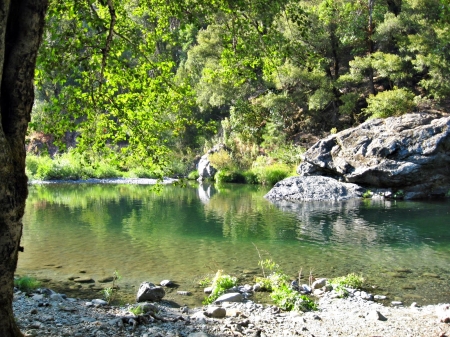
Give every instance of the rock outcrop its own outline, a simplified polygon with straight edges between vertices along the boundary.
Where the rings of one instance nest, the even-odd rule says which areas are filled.
[[[343,181],[360,185],[367,187],[401,189],[405,192],[405,199],[422,198],[432,196],[444,195],[450,187],[450,116],[437,118],[433,115],[422,113],[417,113],[383,119],[370,120],[357,127],[334,134],[316,143],[304,155],[304,160],[297,170],[300,176],[325,176],[337,178]]]
[[[217,171],[210,162],[208,156],[214,153],[220,152],[222,150],[228,151],[227,150],[226,146],[222,144],[218,144],[211,149],[205,154],[201,157],[199,162],[198,163],[197,167],[199,175],[198,181],[202,181],[208,178],[214,178],[215,175]]]
[[[370,120],[357,127],[345,130],[321,140],[312,146],[303,156],[303,160],[296,172],[301,176],[289,178],[277,183],[265,197],[271,200],[345,200],[362,196],[364,189],[375,191],[374,195],[389,197],[401,196],[405,199],[417,199],[431,197],[444,197],[450,188],[450,116],[439,117],[424,113],[417,113],[383,119]]]

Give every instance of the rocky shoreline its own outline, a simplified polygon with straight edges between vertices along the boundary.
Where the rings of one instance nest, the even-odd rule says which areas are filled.
[[[317,300],[319,310],[309,312],[284,312],[272,305],[259,304],[247,299],[241,302],[224,302],[204,307],[190,308],[168,301],[141,303],[142,311],[139,315],[132,314],[137,305],[110,306],[101,299],[88,300],[69,298],[63,294],[59,294],[47,288],[41,288],[32,293],[26,293],[16,289],[13,305],[17,323],[26,337],[39,336],[67,336],[82,337],[86,336],[181,337],[248,336],[256,337],[281,336],[306,336],[310,337],[329,336],[437,336],[441,337],[450,336],[450,304],[429,305],[422,307],[415,305],[405,307],[397,303],[385,307],[371,298],[366,299],[356,292],[344,299],[338,298],[331,292],[322,293]]]

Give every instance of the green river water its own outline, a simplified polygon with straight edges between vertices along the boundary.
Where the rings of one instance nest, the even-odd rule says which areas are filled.
[[[300,269],[305,284],[310,273],[315,277],[333,277],[355,272],[365,277],[367,290],[375,294],[387,294],[389,299],[422,304],[450,302],[450,200],[421,202],[372,200],[354,200],[346,202],[311,202],[274,204],[262,198],[269,189],[252,186],[228,185],[221,187],[192,185],[185,187],[165,186],[158,195],[149,186],[126,185],[53,184],[31,186],[24,219],[23,245],[26,252],[20,253],[17,274],[30,275],[49,281],[51,285],[72,296],[102,298],[98,290],[99,284],[78,285],[67,279],[72,276],[91,276],[94,280],[111,275],[117,269],[121,276],[119,293],[123,301],[132,301],[138,286],[143,280],[158,283],[164,279],[172,279],[180,287],[168,290],[166,298],[180,304],[200,305],[203,294],[197,281],[221,269],[249,284],[261,271],[258,265],[259,258],[272,258],[293,278],[298,277]],[[176,295],[178,289],[192,292],[191,296]],[[258,294],[257,299],[264,301],[264,294]]]

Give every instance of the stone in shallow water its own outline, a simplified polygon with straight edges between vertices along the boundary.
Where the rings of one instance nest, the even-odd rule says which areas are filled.
[[[95,282],[91,277],[85,276],[87,277],[80,277],[73,280],[74,282],[81,283],[93,283]]]
[[[226,293],[228,294],[221,295],[215,302],[215,303],[228,302],[242,302],[243,298],[242,294],[238,293]]]
[[[139,302],[149,301],[153,302],[154,301],[159,301],[165,296],[165,292],[163,288],[159,286],[155,286],[155,285],[149,282],[143,282],[140,286],[137,294],[136,301]]]
[[[104,283],[111,282],[115,279],[114,278],[113,276],[105,276],[107,277],[103,277],[99,279],[98,280],[99,283]]]

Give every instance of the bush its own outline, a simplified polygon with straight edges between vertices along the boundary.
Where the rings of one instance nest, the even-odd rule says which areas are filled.
[[[257,184],[259,183],[257,175],[253,172],[251,171],[247,171],[243,173],[244,178],[246,183],[249,184]]]
[[[234,165],[231,157],[229,153],[223,149],[219,151],[208,155],[208,158],[213,167],[217,169],[217,170],[232,169]]]
[[[364,278],[361,276],[354,273],[352,273],[345,276],[339,277],[329,280],[329,282],[333,287],[336,292],[342,297],[346,297],[348,294],[346,288],[357,289],[361,288],[364,282]]]
[[[265,276],[265,269],[271,270],[271,274],[266,277],[260,278],[256,278],[256,281],[260,284],[262,289],[269,291],[271,291],[271,297],[275,304],[282,309],[289,311],[293,310],[300,311],[304,311],[317,310],[317,304],[308,297],[291,288],[290,287],[290,278],[281,270],[279,265],[274,262],[270,259],[258,261]]]
[[[283,285],[276,288],[272,291],[271,296],[275,304],[279,307],[284,310],[291,311],[293,310],[298,311],[306,311],[317,310],[317,305],[315,302],[305,295],[300,294],[298,291],[292,289],[287,285]]]
[[[220,184],[221,183],[245,183],[246,181],[245,176],[238,172],[234,171],[222,170],[221,170],[216,173],[215,178],[216,183]]]
[[[197,180],[199,177],[199,172],[196,170],[189,172],[188,176],[187,177],[188,180]]]
[[[371,94],[367,100],[368,106],[362,110],[364,114],[369,116],[369,118],[385,118],[393,116],[398,116],[410,112],[415,108],[416,104],[414,101],[414,94],[407,89],[394,87],[394,89],[386,91],[380,92],[375,96]]]
[[[223,271],[222,270],[218,270],[213,280],[212,285],[213,290],[211,294],[207,297],[204,299],[203,304],[210,304],[212,303],[229,289],[237,285],[237,279],[236,277],[232,277],[229,275],[223,275]]]
[[[276,183],[290,176],[292,172],[292,168],[288,165],[282,164],[274,164],[264,167],[260,167],[252,169],[252,171],[257,177],[258,182],[263,185],[272,186]]]
[[[14,280],[14,286],[18,288],[23,291],[28,291],[33,290],[39,287],[41,284],[39,281],[34,278],[27,276],[23,276],[25,277],[20,277]]]

